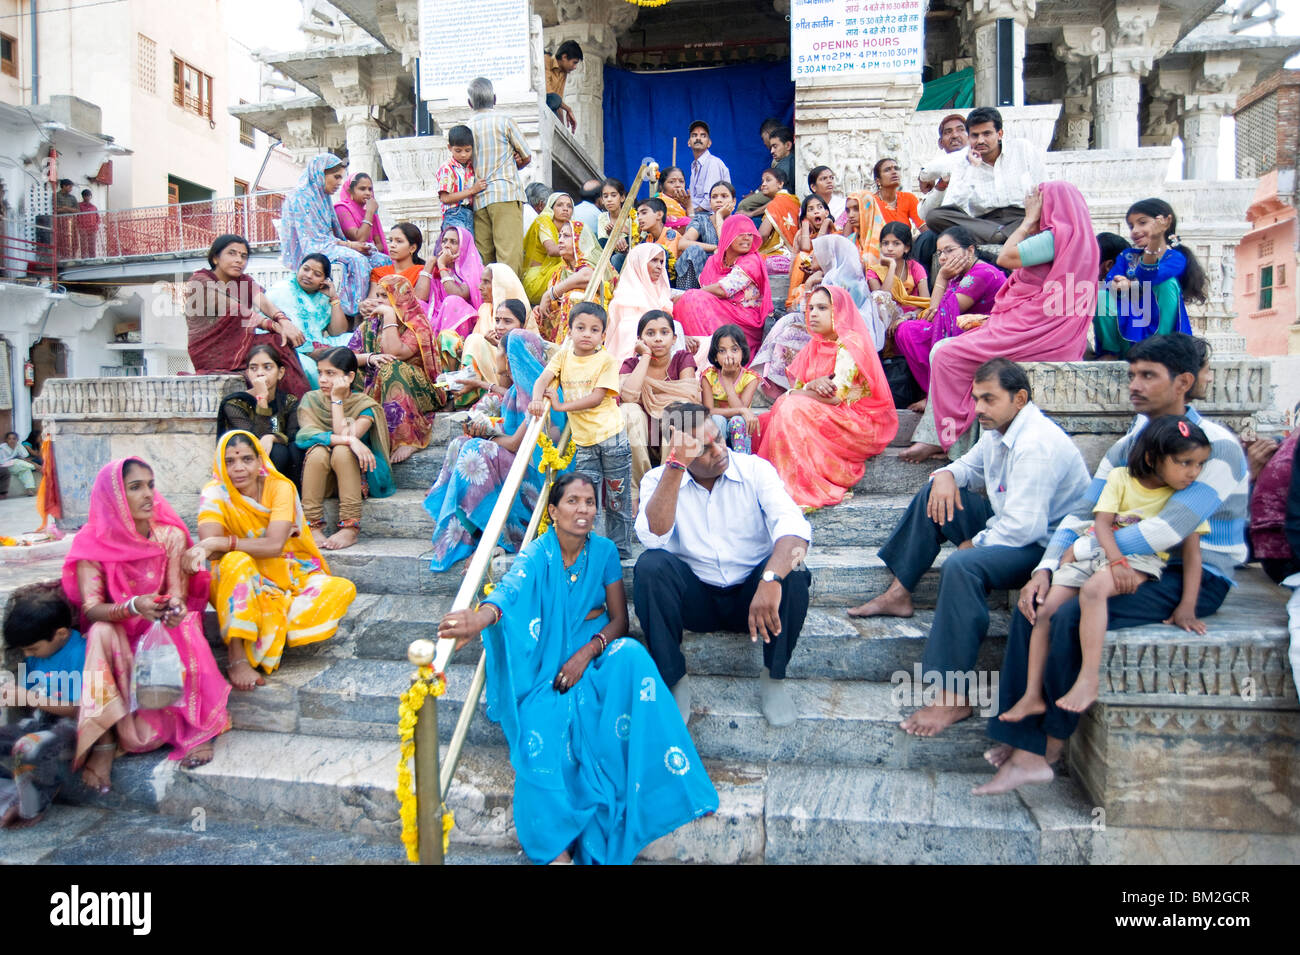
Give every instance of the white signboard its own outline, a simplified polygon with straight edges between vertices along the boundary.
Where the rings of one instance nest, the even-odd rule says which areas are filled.
[[[419,8],[420,66],[421,95],[425,100],[446,99],[459,102],[466,100],[466,88],[471,80],[481,76],[491,80],[500,100],[529,91],[530,54],[528,22],[529,0],[475,0],[467,3],[454,0],[421,0]]]
[[[925,0],[791,0],[791,72],[794,81],[830,77],[860,77],[899,73],[920,73],[923,66]]]

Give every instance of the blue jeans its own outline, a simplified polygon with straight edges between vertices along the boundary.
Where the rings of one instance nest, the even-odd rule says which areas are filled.
[[[605,533],[615,544],[622,559],[630,557],[632,520],[631,511],[631,454],[626,431],[621,432],[595,445],[578,447],[573,462],[574,471],[589,478],[598,491],[597,498],[604,497]]]
[[[471,206],[459,204],[452,209],[444,212],[442,223],[444,229],[453,225],[466,229],[473,235],[474,227],[474,216]]]

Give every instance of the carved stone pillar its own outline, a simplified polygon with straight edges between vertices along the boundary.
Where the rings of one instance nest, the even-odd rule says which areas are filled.
[[[1089,76],[1089,67],[1086,59],[1063,50],[1058,44],[1057,55],[1063,62],[1065,79],[1062,101],[1062,109],[1053,143],[1053,149],[1057,151],[1088,150],[1091,138],[1093,113],[1092,92]]]
[[[1086,28],[1097,48],[1092,65],[1094,77],[1094,119],[1095,147],[1101,149],[1133,149],[1139,147],[1139,109],[1142,80],[1151,70],[1155,60],[1167,53],[1177,39],[1181,24],[1168,12],[1162,17],[1159,2],[1118,2],[1108,11],[1100,28]]]
[[[1220,122],[1227,108],[1219,108],[1216,103],[1205,108],[1185,108],[1180,118],[1181,135],[1184,148],[1184,178],[1191,180],[1218,180],[1218,154]]]
[[[376,144],[381,137],[380,125],[371,115],[371,106],[365,105],[335,106],[335,111],[344,127],[350,173],[366,172],[374,179],[382,178],[382,169]]]
[[[1161,87],[1148,81],[1147,86],[1148,95],[1145,112],[1141,119],[1140,143],[1142,147],[1164,147],[1172,145],[1173,138],[1178,134],[1177,113],[1175,99],[1165,94]]]
[[[575,40],[583,50],[583,61],[567,78],[564,99],[573,111],[577,125],[574,136],[597,168],[603,168],[603,72],[605,64],[613,61],[617,48],[617,35],[629,28],[636,19],[638,7],[623,0],[559,0],[555,5],[556,22],[552,25],[543,10],[544,25],[543,36],[545,49],[553,55],[560,44],[568,40]]]
[[[1023,65],[1025,54],[1025,34],[1027,23],[1035,17],[1037,0],[967,0],[965,9],[966,31],[974,36],[975,106],[997,106],[997,20],[1008,19],[1013,20],[1013,101],[1011,105],[1024,105]]]

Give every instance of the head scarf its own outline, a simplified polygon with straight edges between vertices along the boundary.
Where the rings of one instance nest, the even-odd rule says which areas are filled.
[[[478,309],[479,319],[473,332],[482,335],[495,326],[495,312],[501,303],[509,299],[515,299],[523,303],[527,310],[526,329],[534,332],[538,331],[536,320],[529,305],[528,296],[516,273],[507,265],[500,263],[494,263],[483,267],[483,273],[489,275],[491,284],[490,300],[484,299]]]
[[[1078,189],[1067,181],[1048,181],[1041,185],[1043,202],[1039,228],[1053,233],[1054,257],[1047,263],[1016,269],[995,296],[992,314],[1000,318],[1010,317],[1026,326],[1041,323],[1046,334],[1041,346],[1044,352],[1062,347],[1068,342],[1079,341],[1081,356],[1088,325],[1094,316],[1100,255],[1087,205]]]
[[[858,252],[853,243],[843,236],[829,235],[813,239],[813,247],[817,262],[822,268],[824,285],[837,287],[848,292],[858,310],[864,326],[877,351],[884,346],[887,324],[877,312]]]
[[[594,231],[587,229],[573,216],[568,221],[574,231],[577,251],[581,258],[588,264],[595,264],[600,255],[601,250]],[[549,217],[557,236],[561,224],[554,222],[554,204],[561,196],[568,196],[572,202],[574,198],[565,192],[554,192],[548,199],[542,212],[539,217]]]
[[[463,227],[451,226],[443,230],[443,235],[452,228],[456,231],[459,242],[458,258],[452,267],[452,271],[458,281],[468,286],[470,304],[476,311],[483,302],[480,290],[481,278],[484,266],[471,232]],[[436,310],[447,295],[440,281],[434,280],[429,304]],[[440,252],[442,238],[440,234],[438,251]]]
[[[641,317],[648,311],[659,309],[672,315],[673,305],[667,274],[666,250],[662,246],[652,243],[642,243],[632,247],[628,254],[609,308],[605,345],[618,366],[633,354],[637,337],[636,330]],[[657,282],[650,281],[647,265],[656,257],[664,257],[664,267]],[[684,348],[683,334],[679,325],[673,351]]]
[[[344,230],[362,225],[364,217],[364,204],[352,197],[351,188],[358,174],[347,177],[338,194],[339,200],[333,204],[339,221]],[[385,233],[377,211],[372,220],[369,241],[385,254],[389,253]]]
[[[281,262],[289,269],[296,270],[307,253],[318,252],[329,255],[341,240],[347,241],[338,222],[331,196],[324,189],[324,175],[326,170],[344,165],[343,161],[330,154],[321,154],[309,160],[294,190],[284,202],[280,219]]]
[[[142,459],[131,457],[112,461],[99,470],[92,487],[87,522],[74,537],[62,569],[62,587],[68,598],[79,611],[84,600],[77,581],[76,564],[83,560],[99,564],[102,570],[108,600],[117,604],[134,596],[160,593],[167,585],[167,556],[163,545],[150,537],[141,536],[131,515],[126,495],[123,471],[126,463],[133,462],[149,467]],[[160,493],[155,492],[151,525],[176,527],[184,534],[187,547],[192,542],[187,527]],[[209,574],[205,570],[190,577],[189,594],[176,596],[185,598],[190,610],[201,610],[207,601]]]
[[[700,277],[700,286],[704,287],[716,283],[734,268],[739,267],[754,281],[760,291],[761,317],[765,318],[772,310],[771,291],[764,262],[758,251],[762,240],[751,218],[743,215],[732,215],[723,222],[717,249],[708,259]],[[753,239],[750,252],[736,258],[730,266],[726,261],[726,253],[741,235],[751,235]]]
[[[282,556],[274,558],[254,558],[260,574],[282,588],[287,585],[291,576],[304,577],[316,571],[329,573],[328,565],[318,549],[306,523],[300,499],[292,482],[277,470],[258,439],[247,431],[233,431],[221,436],[214,454],[212,478],[202,490],[198,524],[213,523],[221,525],[225,532],[240,538],[259,538],[264,536],[270,521],[270,509],[259,500],[246,497],[234,485],[227,472],[225,457],[228,444],[235,435],[243,435],[252,446],[260,461],[260,474],[264,481],[264,492],[273,483],[282,482],[293,495],[295,506],[294,528],[286,541]]]
[[[848,201],[857,201],[859,209],[859,221],[855,236],[855,241],[863,267],[867,267],[880,261],[880,233],[887,220],[874,194],[866,191],[859,191],[849,195],[846,200],[846,210]]]

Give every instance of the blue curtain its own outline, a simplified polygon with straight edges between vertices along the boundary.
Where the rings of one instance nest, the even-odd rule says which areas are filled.
[[[606,66],[604,72],[604,167],[606,175],[618,178],[630,185],[643,156],[653,156],[664,169],[671,163],[673,136],[677,137],[677,164],[684,169],[689,184],[691,152],[687,145],[689,124],[698,118],[709,124],[712,142],[711,153],[727,164],[740,196],[756,190],[763,170],[771,166],[771,158],[758,135],[759,124],[771,115],[792,126],[795,88],[790,76],[789,61],[769,65],[745,65],[707,69],[635,73]]]

